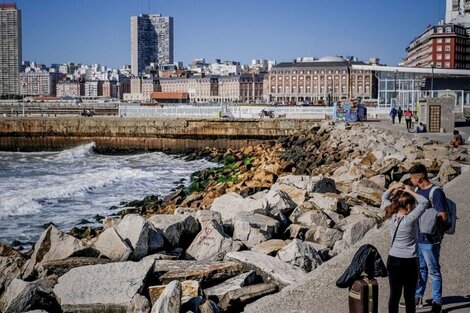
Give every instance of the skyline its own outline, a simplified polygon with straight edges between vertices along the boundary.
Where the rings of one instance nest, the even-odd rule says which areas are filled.
[[[359,3],[343,0],[333,2],[325,0],[296,0],[291,2],[276,0],[257,0],[255,4],[247,1],[234,3],[205,0],[196,2],[189,0],[170,1],[92,0],[46,0],[38,1],[24,0],[10,1],[1,0],[5,3],[16,3],[23,15],[23,60],[32,61],[44,64],[72,62],[87,64],[97,63],[117,68],[130,63],[130,17],[144,13],[157,13],[174,18],[174,61],[181,61],[186,65],[194,59],[204,57],[208,63],[217,59],[239,61],[243,64],[250,64],[252,59],[268,59],[280,62],[289,61],[297,57],[312,56],[319,57],[330,55],[354,56],[366,61],[371,57],[378,57],[384,64],[397,65],[406,54],[405,47],[430,24],[434,25],[445,16],[445,0],[416,0],[412,3],[402,0],[392,2],[364,0]]]

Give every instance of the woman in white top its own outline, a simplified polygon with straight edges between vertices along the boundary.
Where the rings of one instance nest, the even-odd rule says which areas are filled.
[[[398,313],[399,309],[399,301],[403,290],[406,308],[406,313],[416,313],[415,292],[418,279],[418,264],[416,238],[418,229],[417,222],[428,206],[428,200],[422,196],[416,193],[408,186],[401,183],[398,183],[391,186],[382,196],[382,206],[386,211],[384,219],[389,221],[389,226],[392,242],[387,263],[387,268],[390,286],[389,313]]]

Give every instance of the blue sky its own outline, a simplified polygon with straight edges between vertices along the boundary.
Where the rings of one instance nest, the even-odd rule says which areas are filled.
[[[435,24],[445,16],[445,0],[236,0],[40,0],[2,0],[2,2],[15,2],[23,15],[23,59],[45,64],[70,62],[91,64],[95,63],[117,67],[130,63],[130,16],[145,13],[158,13],[174,17],[174,60],[183,61],[185,65],[195,58],[204,58],[211,63],[215,59],[240,61],[244,64],[251,63],[251,59],[267,59],[287,62],[298,56],[353,55],[364,61],[371,57],[379,57],[384,64],[396,65],[406,53],[405,48],[413,38],[421,33],[428,24]]]

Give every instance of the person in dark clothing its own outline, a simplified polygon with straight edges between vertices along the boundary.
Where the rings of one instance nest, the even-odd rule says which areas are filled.
[[[398,107],[397,114],[398,119],[398,123],[401,124],[401,121],[403,116],[403,112],[401,108],[402,107]]]
[[[408,126],[406,126],[409,131],[412,127],[412,118],[413,114],[412,112],[408,107],[407,110],[406,109],[404,113],[406,124]]]
[[[452,141],[450,143],[453,147],[458,148],[463,142],[462,137],[459,132],[458,130],[454,130],[453,133],[454,136]]]
[[[397,113],[397,109],[394,107],[392,107],[390,112],[389,114],[391,117],[393,125],[394,123],[395,125],[395,120]]]
[[[418,280],[418,254],[416,240],[419,217],[423,214],[428,205],[428,200],[415,192],[408,186],[401,183],[397,183],[392,185],[382,196],[382,203],[381,207],[386,210],[384,219],[389,221],[389,227],[392,240],[387,265],[390,288],[389,307],[388,313],[398,313],[400,298],[403,290],[406,309],[406,313],[416,313],[415,293]]]

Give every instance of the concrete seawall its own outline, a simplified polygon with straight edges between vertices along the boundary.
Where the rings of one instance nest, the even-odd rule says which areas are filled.
[[[55,118],[33,117],[8,117],[0,119],[0,150],[7,151],[32,151],[65,149],[92,141],[96,143],[96,148],[101,151],[139,151],[155,150],[175,152],[180,152],[189,149],[201,149],[205,147],[228,148],[237,148],[262,142],[268,140],[274,140],[280,137],[293,135],[300,131],[309,129],[315,121],[308,119],[303,120],[299,119],[187,119],[175,118],[159,119],[137,118],[101,117],[61,117]]]

